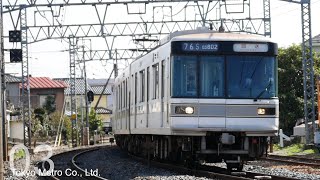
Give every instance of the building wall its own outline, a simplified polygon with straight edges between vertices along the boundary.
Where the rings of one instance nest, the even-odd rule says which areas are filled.
[[[20,96],[19,87],[19,83],[7,83],[6,86],[7,90],[6,91],[6,96],[7,96],[9,101],[16,107],[18,107],[18,106],[20,102]]]
[[[58,111],[62,111],[63,107],[64,99],[64,89],[62,88],[56,88],[54,89],[31,89],[30,92],[30,96],[31,104],[32,108],[41,107],[40,102],[40,96],[54,95],[55,96],[55,100],[56,110]]]
[[[102,96],[99,103],[98,107],[102,107],[107,108],[107,95],[102,95]],[[91,107],[95,107],[95,106],[98,101],[100,95],[94,95],[94,100],[91,104]]]
[[[320,101],[320,92],[319,94],[320,90],[320,78],[319,80],[318,78],[316,83],[318,94],[317,92],[318,96],[317,99],[318,103],[317,101],[318,105],[318,119],[320,123],[320,105],[319,107]]]
[[[99,114],[102,118],[103,123],[105,121],[106,122],[110,122],[110,114]]]
[[[85,107],[85,96],[83,95],[76,95],[76,105],[78,109],[82,107]],[[66,105],[65,109],[68,111],[72,110],[71,109],[71,96],[69,95],[67,96],[65,96]]]
[[[317,52],[319,55],[320,51],[320,43],[318,42],[313,42],[313,46],[312,47],[314,52]]]
[[[23,129],[23,121],[10,121],[10,125],[9,123],[10,129],[10,138],[14,139],[18,139],[22,140],[24,139],[23,132],[24,132]]]

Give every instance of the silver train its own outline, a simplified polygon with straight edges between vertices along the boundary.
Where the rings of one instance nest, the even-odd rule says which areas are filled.
[[[277,44],[264,37],[246,34],[219,33],[206,30],[174,32],[163,40],[158,47],[131,63],[115,80],[114,89],[114,108],[112,122],[113,130],[118,146],[132,153],[144,156],[151,155],[152,158],[181,162],[190,165],[206,162],[219,162],[224,161],[229,169],[236,169],[241,170],[246,161],[258,158],[266,154],[268,143],[267,138],[276,134],[279,126],[279,109],[277,77]]]

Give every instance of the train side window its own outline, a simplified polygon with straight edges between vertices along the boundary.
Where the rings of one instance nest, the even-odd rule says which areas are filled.
[[[140,81],[141,79],[140,88],[140,102],[144,102],[145,98],[145,70],[143,70],[139,72],[140,74]]]
[[[114,106],[117,111],[118,105],[118,97],[117,88],[114,88],[114,93],[115,95],[114,104],[115,102]]]
[[[136,105],[137,103],[137,89],[138,83],[137,79],[138,81],[137,73],[135,73],[135,91],[134,89],[135,93],[135,98],[134,101]]]
[[[125,82],[125,106],[127,109],[128,105],[128,91],[127,80],[129,79],[126,79]]]
[[[147,89],[147,101],[149,101],[149,93],[150,87],[149,89],[150,85],[150,69],[151,68],[147,67],[147,76],[146,74],[147,78],[147,85],[146,83]]]
[[[156,64],[152,66],[153,68],[153,82],[154,80],[153,85],[154,89],[153,94],[153,99],[157,99],[159,95],[159,64]]]
[[[162,60],[161,65],[161,98],[164,98],[165,84],[165,60]]]
[[[131,89],[131,93],[132,91],[131,96],[131,105],[133,105],[134,99],[134,93],[133,95],[134,89],[133,90],[134,84],[134,75],[131,75],[131,82],[130,80],[131,84],[129,86]]]
[[[122,109],[123,101],[122,102],[123,98],[123,87],[121,82],[120,84],[120,109]]]
[[[118,95],[119,93],[118,98],[118,108],[120,111],[121,103],[120,105],[121,100],[120,102],[121,94],[121,92],[120,94],[121,90],[120,85],[118,85]]]
[[[125,85],[125,81],[123,81],[122,87],[123,91],[122,89],[123,93],[123,97],[122,100],[123,98],[122,103],[122,107],[125,107],[125,103],[126,93]]]

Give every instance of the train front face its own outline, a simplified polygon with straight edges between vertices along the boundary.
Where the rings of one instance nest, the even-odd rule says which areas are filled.
[[[172,43],[171,74],[171,102],[170,106],[171,126],[173,134],[179,135],[192,136],[194,149],[196,149],[198,154],[208,157],[214,156],[215,158],[228,159],[231,161],[236,161],[240,159],[251,159],[260,157],[266,152],[267,146],[267,137],[272,136],[278,131],[279,119],[279,102],[277,96],[277,45],[270,42],[265,42],[203,41],[181,41]]]

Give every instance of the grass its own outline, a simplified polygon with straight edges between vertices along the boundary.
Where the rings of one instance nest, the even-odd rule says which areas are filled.
[[[15,160],[20,159],[25,157],[25,151],[22,149],[19,150],[14,153],[14,158]]]
[[[315,147],[311,149],[305,149],[305,148],[304,144],[293,144],[289,146],[282,148],[277,144],[276,143],[273,147],[274,151],[280,151],[284,154],[289,156],[296,155],[300,155],[315,154],[319,153],[317,149]]]

